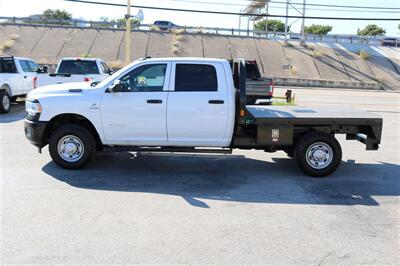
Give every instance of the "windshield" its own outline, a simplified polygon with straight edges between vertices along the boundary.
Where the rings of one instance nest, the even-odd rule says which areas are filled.
[[[117,71],[112,75],[108,77],[96,85],[96,87],[101,87],[105,86],[109,83],[113,81],[115,78],[119,76],[123,73],[128,69],[129,69],[133,66],[139,62],[137,61],[135,61],[130,64],[124,67]]]
[[[99,71],[96,62],[91,60],[92,61],[86,60],[62,60],[62,61],[58,70],[58,73],[65,74],[99,74]]]

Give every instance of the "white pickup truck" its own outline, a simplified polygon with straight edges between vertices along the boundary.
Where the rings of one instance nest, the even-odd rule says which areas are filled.
[[[62,58],[59,62],[56,69],[55,73],[40,75],[38,77],[38,87],[55,84],[67,83],[72,82],[99,82],[108,77],[112,74],[112,70],[102,59],[96,58]]]
[[[28,140],[40,149],[49,143],[49,152],[54,162],[63,168],[78,169],[86,165],[97,151],[186,152],[229,153],[234,149],[257,149],[269,152],[284,150],[290,156],[294,156],[299,167],[309,175],[319,177],[325,176],[335,171],[341,161],[342,151],[339,143],[335,138],[335,134],[346,134],[347,139],[358,140],[366,145],[366,150],[377,150],[381,139],[382,121],[380,117],[363,111],[349,110],[322,110],[311,108],[246,105],[246,77],[244,64],[240,63],[238,89],[234,84],[235,78],[228,61],[220,59],[190,58],[163,58],[159,59],[142,59],[132,63],[98,84],[74,83],[47,86],[29,93],[26,102],[27,119],[25,121],[25,133]]]
[[[0,113],[8,113],[11,108],[11,102],[19,96],[23,96],[33,89],[37,88],[37,73],[40,68],[32,59],[19,57],[0,57]]]

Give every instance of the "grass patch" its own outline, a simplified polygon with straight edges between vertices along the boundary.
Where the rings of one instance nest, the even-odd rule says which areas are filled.
[[[292,68],[290,70],[291,75],[295,76],[298,72],[296,67],[294,66],[292,66]]]
[[[364,60],[369,60],[370,58],[370,54],[364,50],[360,50],[359,53],[360,58]]]
[[[80,54],[79,57],[84,58],[94,58],[94,56],[90,54],[84,53],[82,54]]]
[[[308,44],[304,44],[306,45],[304,46],[307,50],[314,51],[314,47]]]
[[[280,101],[273,100],[272,105],[273,106],[296,106],[296,104],[293,100],[292,102]]]
[[[1,45],[0,50],[1,48],[5,51],[11,49],[14,43],[14,41],[12,40],[8,40],[6,41]]]
[[[184,37],[181,35],[175,35],[174,39],[176,40],[174,41],[179,41],[180,42],[184,40]]]
[[[18,34],[12,34],[11,36],[11,40],[15,41],[16,40],[20,37],[19,36]]]
[[[294,48],[294,45],[288,42],[284,42],[280,44],[282,45],[280,46],[290,48]]]
[[[151,30],[149,31],[160,31],[160,28],[159,27],[155,25],[151,25],[149,29]]]
[[[173,46],[172,49],[172,53],[176,56],[178,56],[180,53],[180,48],[177,46]]]
[[[13,47],[14,41],[15,40],[8,40],[6,41],[0,45],[0,55],[3,55],[5,51],[9,50]]]
[[[175,28],[171,29],[171,32],[175,34],[176,35],[177,35],[181,34],[185,32],[185,29],[178,29]]]
[[[312,50],[312,54],[311,54],[314,58],[318,58],[322,56],[322,53],[320,51],[316,50]]]

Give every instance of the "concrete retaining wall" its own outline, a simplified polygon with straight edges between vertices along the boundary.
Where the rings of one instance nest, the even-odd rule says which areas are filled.
[[[189,56],[198,57],[213,57],[230,59],[236,57],[258,60],[263,76],[282,78],[289,78],[293,80],[331,80],[343,82],[350,84],[361,83],[380,83],[387,87],[400,90],[400,48],[382,47],[372,47],[365,45],[343,44],[310,43],[304,48],[294,41],[287,47],[280,42],[256,38],[227,36],[207,34],[193,34],[185,33],[176,35],[168,32],[133,32],[131,36],[131,48],[132,60],[146,56],[159,57]],[[0,45],[14,38],[11,48],[0,50],[3,54],[30,57],[43,64],[56,64],[60,57],[89,55],[102,58],[117,68],[123,66],[125,54],[125,36],[124,31],[111,29],[87,29],[55,27],[44,27],[5,25],[0,25]],[[362,60],[357,53],[361,50],[365,50],[371,56],[369,60]],[[294,67],[288,70],[282,69],[285,64],[290,64]]]

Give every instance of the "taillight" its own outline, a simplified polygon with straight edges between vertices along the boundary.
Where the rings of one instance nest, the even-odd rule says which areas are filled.
[[[272,79],[271,82],[267,85],[269,85],[271,89],[268,93],[269,94],[267,95],[272,97],[274,92],[274,83]]]
[[[37,87],[37,79],[36,75],[33,79],[33,89],[36,89]]]
[[[93,79],[89,77],[85,77],[84,80],[84,82],[91,82],[92,80]]]

